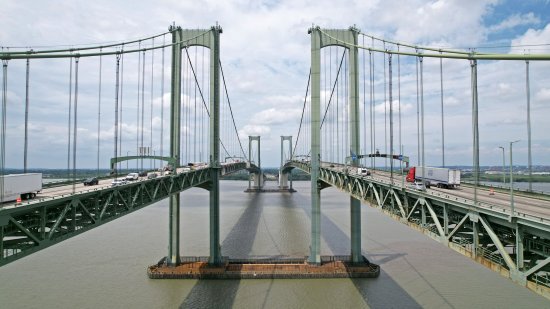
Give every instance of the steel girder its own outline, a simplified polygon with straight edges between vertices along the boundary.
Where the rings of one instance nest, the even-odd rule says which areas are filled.
[[[430,193],[416,190],[369,177],[362,177],[344,172],[338,168],[321,167],[319,177],[321,181],[371,205],[380,209],[394,218],[420,231],[434,239],[486,265],[490,264],[490,268],[499,271],[518,283],[525,286],[532,277],[550,272],[550,225],[546,219],[521,215],[510,218],[509,214],[495,206],[482,203],[474,204],[472,200],[452,196],[452,194]],[[282,169],[297,168],[309,173],[311,168],[308,161],[289,161]],[[541,282],[550,287],[550,282]]]
[[[194,171],[137,182],[115,187],[44,200],[27,205],[0,210],[0,236],[2,240],[0,244],[0,266],[1,266],[62,241],[72,237],[164,199],[172,194],[183,191],[192,187],[206,187],[211,180],[209,167]],[[224,173],[228,173],[245,168],[247,164],[226,165],[223,169]]]

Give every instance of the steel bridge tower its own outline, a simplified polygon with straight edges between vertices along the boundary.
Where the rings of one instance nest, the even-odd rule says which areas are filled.
[[[292,176],[291,171],[287,172],[283,172],[283,167],[285,163],[284,156],[284,149],[285,141],[288,142],[289,152],[289,159],[293,158],[292,140],[292,136],[281,136],[281,158],[279,176],[279,190],[291,192],[295,192],[292,185]]]
[[[260,136],[249,136],[249,152],[248,157],[250,161],[252,157],[252,145],[254,141],[256,142],[258,155],[257,170],[253,169],[251,164],[249,167],[249,171],[251,172],[251,177],[252,175],[254,180],[252,187],[250,177],[248,179],[248,189],[244,192],[261,192],[263,185],[263,174],[261,170],[261,164],[260,141]]]
[[[209,29],[184,30],[173,26],[169,29],[172,35],[171,102],[170,156],[176,164],[175,169],[181,165],[180,157],[181,123],[181,81],[182,59],[182,49],[192,46],[198,46],[210,49],[210,98],[209,107],[210,111],[209,132],[210,153],[209,158],[209,165],[211,181],[204,187],[209,190],[210,210],[210,247],[209,264],[218,265],[222,262],[219,225],[219,176],[221,167],[219,159],[220,155],[219,137],[220,103],[220,35],[223,29],[217,25]],[[168,265],[175,266],[181,263],[180,256],[180,193],[170,195],[169,202],[170,207],[169,216],[169,242],[168,255],[166,261]]]
[[[321,231],[320,220],[321,216],[320,203],[320,190],[327,185],[320,180],[321,146],[320,128],[321,120],[321,102],[320,98],[321,78],[321,61],[320,52],[322,48],[330,46],[338,46],[348,49],[349,73],[349,93],[350,115],[349,129],[350,135],[350,151],[356,154],[360,154],[360,126],[358,74],[358,29],[351,27],[347,30],[335,29],[322,29],[318,27],[310,28],[308,32],[311,36],[311,165],[311,241],[309,263],[320,264],[320,245]],[[361,202],[357,199],[350,196],[351,228],[351,259],[355,264],[363,261],[361,250]],[[351,157],[351,167],[357,167],[359,162],[356,155]]]

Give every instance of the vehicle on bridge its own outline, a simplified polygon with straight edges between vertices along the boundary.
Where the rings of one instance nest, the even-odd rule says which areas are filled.
[[[452,188],[456,187],[460,185],[461,174],[460,170],[451,169],[447,168],[425,167],[411,167],[406,177],[407,182],[422,182],[425,184],[426,188],[430,188],[431,185],[435,185],[439,188]],[[424,178],[422,176],[424,171]]]
[[[124,178],[118,178],[120,179],[116,179],[112,181],[111,186],[114,187],[127,184],[129,182]]]
[[[157,178],[157,174],[154,172],[152,172],[147,175],[147,179],[152,179]]]
[[[372,174],[370,172],[367,168],[361,167],[359,167],[357,171],[358,175],[364,176],[368,176]]]
[[[11,174],[0,176],[0,180],[3,182],[2,191],[0,197],[1,198],[0,203],[17,200],[18,198],[25,199],[31,199],[36,197],[37,193],[42,190],[42,173],[26,173],[24,174]]]
[[[125,178],[125,180],[129,181],[133,181],[138,180],[140,175],[137,173],[129,173]]]
[[[192,170],[200,169],[203,168],[207,167],[207,163],[205,162],[189,162],[188,165]]]
[[[89,186],[98,185],[99,182],[97,178],[95,177],[90,177],[92,178],[88,178],[83,181],[83,185],[85,186]]]

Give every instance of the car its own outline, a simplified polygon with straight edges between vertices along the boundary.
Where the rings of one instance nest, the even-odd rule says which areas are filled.
[[[86,186],[89,186],[98,185],[98,179],[96,177],[93,177],[85,179],[83,183],[85,187]]]
[[[157,177],[157,174],[153,172],[151,174],[150,172],[147,176],[147,179],[153,179]]]
[[[138,173],[138,176],[141,177],[146,177],[148,175],[147,171],[142,171]]]
[[[412,185],[413,188],[420,191],[426,191],[426,188],[430,188],[428,187],[430,186],[426,185],[420,181],[415,181]]]
[[[114,187],[127,184],[128,183],[126,179],[124,178],[118,178],[120,179],[116,179],[111,182],[111,186]]]
[[[358,170],[358,174],[364,176],[369,176],[371,174],[369,170],[367,168],[359,167]]]
[[[130,181],[138,180],[139,178],[139,174],[137,173],[129,173],[125,178],[125,180]]]

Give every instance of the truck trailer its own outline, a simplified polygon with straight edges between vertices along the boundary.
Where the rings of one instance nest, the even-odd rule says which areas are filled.
[[[26,173],[24,174],[11,174],[0,176],[0,188],[2,191],[0,195],[0,203],[17,200],[18,198],[25,199],[31,199],[37,196],[35,195],[42,190],[42,173]]]
[[[422,181],[428,189],[432,184],[440,188],[452,188],[456,187],[460,185],[460,179],[461,171],[447,168],[424,167],[411,167],[408,173],[406,178],[407,182]],[[424,178],[422,178],[422,173],[424,169]]]

